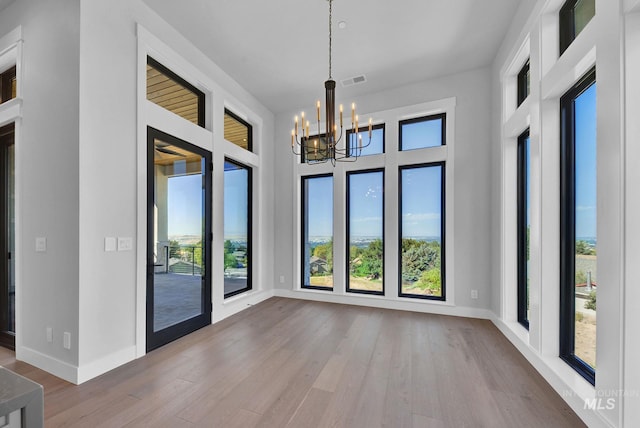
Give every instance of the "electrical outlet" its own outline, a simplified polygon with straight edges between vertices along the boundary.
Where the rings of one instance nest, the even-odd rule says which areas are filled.
[[[47,242],[46,237],[36,237],[35,242],[35,248],[36,252],[46,252],[47,248]]]
[[[63,337],[63,347],[66,349],[71,349],[71,334],[68,332],[64,332]]]
[[[284,275],[280,275],[279,279],[280,283],[280,284],[284,284],[285,282],[285,277]]]
[[[53,339],[53,334],[52,329],[51,327],[47,327],[46,330],[46,338],[47,342],[52,343]]]
[[[133,246],[132,238],[130,237],[118,237],[117,240],[117,250],[120,251],[131,251]]]
[[[471,290],[471,299],[478,299],[478,290]]]

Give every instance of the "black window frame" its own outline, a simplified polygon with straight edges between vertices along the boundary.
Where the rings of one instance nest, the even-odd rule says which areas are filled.
[[[245,293],[252,290],[253,255],[253,168],[250,166],[236,160],[226,157],[224,159],[224,163],[229,163],[243,169],[246,169],[248,173],[247,176],[247,229],[247,287],[237,290],[228,293],[224,292],[223,299],[229,298],[239,294]]]
[[[567,0],[561,8],[559,12],[559,55],[561,56],[576,38],[578,34],[576,34],[575,17],[575,7],[580,0]]]
[[[517,143],[517,321],[528,330],[529,328],[529,320],[527,315],[527,311],[529,299],[528,285],[527,250],[527,244],[529,237],[527,231],[527,212],[531,202],[527,198],[527,187],[529,183],[529,172],[526,161],[527,155],[527,141],[530,140],[530,130],[526,129],[518,138]]]
[[[575,370],[591,384],[595,386],[595,369],[575,355],[575,210],[575,99],[596,82],[596,71],[593,67],[570,89],[560,98],[560,279],[560,358]]]
[[[526,62],[522,68],[519,72],[517,78],[517,105],[518,107],[526,100],[530,93],[530,61],[528,58]]]
[[[403,165],[399,166],[398,173],[399,198],[398,199],[398,295],[399,297],[403,297],[429,300],[446,301],[446,161],[431,162],[419,164]],[[402,198],[403,194],[402,189],[402,170],[423,168],[428,167],[433,167],[436,166],[441,166],[441,240],[440,244],[441,258],[441,296],[433,296],[403,293],[402,290],[402,241],[403,237],[402,224]]]
[[[386,153],[386,131],[385,123],[379,124],[372,124],[372,131],[382,129],[382,152],[380,153],[364,155],[359,155],[363,157],[368,156],[372,156],[381,155]],[[346,135],[345,146],[349,148],[348,157],[351,157],[351,152],[350,141],[351,135],[355,133],[355,129],[350,129],[346,131]],[[362,128],[359,127],[358,134],[363,132],[368,133],[368,124],[364,124],[366,125]]]
[[[414,118],[402,120],[398,122],[398,126],[399,138],[398,143],[399,147],[399,151],[423,150],[433,148],[439,147],[446,146],[446,113],[439,113],[431,115],[423,116]],[[407,125],[415,123],[430,121],[442,119],[441,134],[441,146],[436,146],[426,147],[411,149],[403,149],[402,144],[403,139],[402,134],[403,125]]]
[[[301,273],[301,288],[305,289],[327,291],[333,291],[335,287],[330,287],[316,286],[308,284],[305,284],[305,270],[306,260],[304,247],[306,242],[307,235],[306,231],[307,219],[307,196],[305,182],[310,179],[331,177],[334,181],[334,173],[325,173],[323,174],[307,175],[301,177]],[[335,195],[333,195],[332,202],[333,207]],[[332,274],[335,282],[335,270]]]
[[[10,249],[8,228],[4,228],[9,224],[7,209],[0,211],[0,225],[4,225],[0,231],[0,253],[3,259],[0,265],[1,284],[0,289],[0,346],[15,350],[15,290],[13,291],[14,295],[13,308],[11,308],[11,293],[9,281],[9,264],[12,257],[15,258],[15,254],[11,254]],[[0,198],[4,201],[8,200],[9,185],[8,152],[10,146],[15,145],[15,122],[4,126],[0,126],[0,163],[2,166],[2,171],[0,171]]]
[[[155,68],[162,73],[196,95],[198,102],[197,101],[198,115],[197,125],[205,129],[205,95],[202,91],[156,60],[152,56],[147,56],[147,64]]]
[[[227,108],[224,109],[224,114],[229,116],[241,124],[247,127],[248,132],[247,143],[247,149],[249,152],[253,152],[253,126],[248,122],[237,115]]]
[[[17,68],[15,64],[9,68],[0,74],[0,104],[8,101],[14,98],[12,92],[12,85],[13,81],[17,78],[16,75]]]
[[[346,258],[345,291],[349,293],[360,294],[364,294],[384,296],[386,287],[385,280],[386,271],[385,266],[385,233],[386,229],[385,224],[385,173],[385,167],[377,168],[350,171],[346,172],[346,231]],[[350,230],[350,182],[350,177],[354,175],[373,173],[382,172],[382,291],[368,290],[359,290],[350,288]]]

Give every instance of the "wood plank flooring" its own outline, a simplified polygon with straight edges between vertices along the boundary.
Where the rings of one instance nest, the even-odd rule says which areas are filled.
[[[75,386],[15,359],[9,350],[0,350],[0,364],[44,385],[46,427],[142,426],[163,427],[379,427],[577,427],[585,425],[533,368],[489,321],[278,298],[272,298],[217,324],[209,326],[80,386]]]

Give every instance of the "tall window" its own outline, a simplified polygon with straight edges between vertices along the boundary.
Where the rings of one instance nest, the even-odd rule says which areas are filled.
[[[400,241],[399,246],[400,281],[399,296],[444,300],[445,296],[444,267],[444,162],[431,164],[406,166],[400,167]]]
[[[225,298],[250,290],[252,286],[251,280],[252,268],[252,242],[251,238],[252,224],[252,172],[251,168],[227,159],[224,165],[224,294]]]
[[[225,140],[229,141],[246,150],[251,151],[253,150],[252,143],[252,126],[247,122],[225,108],[224,123],[224,136]]]
[[[0,104],[5,102],[16,97],[16,65],[3,72],[0,75]]]
[[[560,356],[591,383],[595,384],[596,350],[596,306],[597,280],[597,230],[596,226],[597,212],[596,170],[597,164],[596,133],[596,74],[594,68],[561,98],[561,208],[560,231],[561,235],[560,272],[561,297],[560,302],[561,313],[560,320]]]
[[[564,52],[595,15],[595,0],[567,0],[564,4],[559,13],[559,26],[560,56]]]
[[[201,127],[205,126],[205,94],[151,57],[147,57],[147,99],[160,106],[168,110]]]
[[[302,235],[303,239],[302,282],[302,288],[333,290],[333,175],[322,175],[319,176],[302,177]]]
[[[518,74],[517,79],[517,105],[520,106],[528,96],[530,92],[530,61],[528,60]]]
[[[384,268],[384,169],[351,172],[347,173],[347,228],[348,246],[347,251],[348,259],[347,291],[383,295],[384,289],[383,275]]]
[[[530,246],[530,144],[529,129],[518,137],[517,158],[517,222],[518,272],[517,294],[518,308],[518,322],[529,329],[529,285],[530,281],[529,274]]]
[[[429,116],[400,121],[399,126],[399,137],[400,151],[410,150],[441,146],[446,144],[445,132],[446,126],[446,114],[438,114]]]

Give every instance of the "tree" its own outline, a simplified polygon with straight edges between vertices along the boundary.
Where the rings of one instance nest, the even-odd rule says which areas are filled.
[[[327,268],[328,272],[333,272],[333,242],[332,238],[329,242],[316,246],[313,251],[313,256],[317,257],[327,262]]]
[[[355,276],[366,277],[373,279],[380,279],[383,273],[382,268],[383,248],[381,239],[377,239],[370,243],[368,247],[360,251],[358,257],[361,263],[355,264],[352,263],[351,269]]]
[[[577,271],[576,270],[575,279],[575,284],[585,284],[587,281],[587,277],[585,272],[581,270]]]
[[[596,253],[595,248],[593,248],[590,244],[583,240],[577,240],[575,246],[575,253],[581,255],[595,255]]]
[[[595,291],[591,291],[589,298],[587,302],[585,302],[584,307],[587,309],[596,310],[596,293]]]
[[[413,240],[414,239],[403,239],[402,244],[403,251],[402,254],[402,280],[409,282],[417,282],[421,275],[425,272],[431,269],[440,268],[441,262],[441,255],[440,244],[434,241],[430,242]]]
[[[424,272],[416,284],[418,287],[424,290],[430,290],[431,294],[441,296],[441,272],[439,268],[434,268]]]

